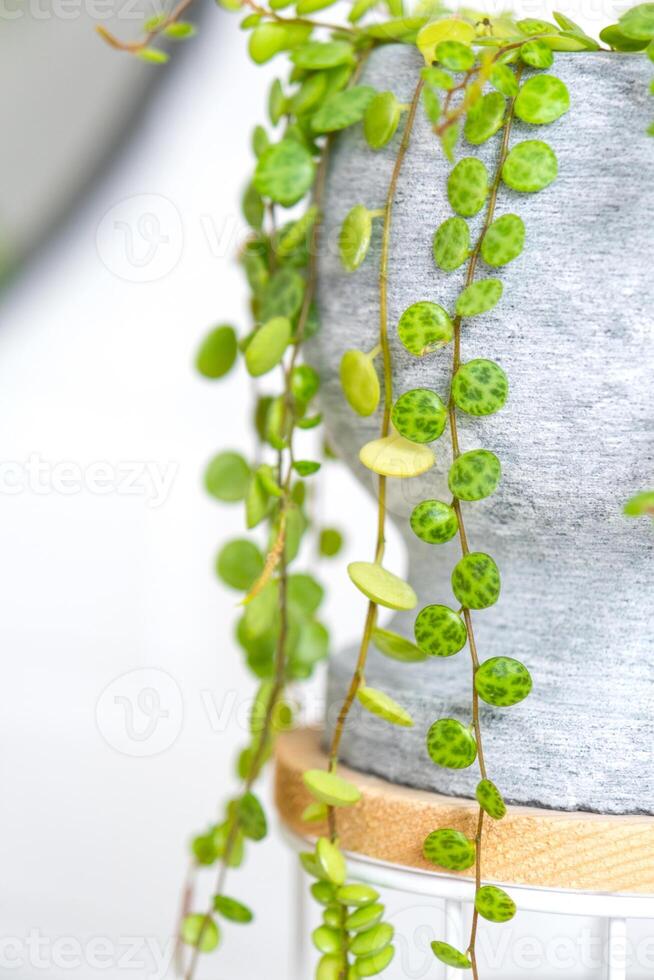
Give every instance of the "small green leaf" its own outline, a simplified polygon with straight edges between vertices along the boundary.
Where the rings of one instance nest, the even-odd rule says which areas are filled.
[[[512,658],[504,657],[494,657],[482,663],[475,675],[475,687],[479,695],[486,703],[499,707],[513,706],[526,698],[532,689],[532,680],[528,670],[522,663]]]
[[[405,727],[412,727],[414,723],[410,714],[388,695],[385,692],[362,685],[357,692],[357,698],[366,710],[392,724]]]
[[[558,27],[554,24],[550,22],[542,20],[530,18],[526,18],[521,20],[517,21],[517,26],[522,33],[528,36],[542,34],[554,34],[558,33]]]
[[[417,597],[411,586],[397,576],[376,563],[359,561],[350,563],[347,568],[348,574],[354,585],[371,601],[388,608],[400,610],[409,610],[415,608],[417,601]]]
[[[554,76],[545,74],[531,77],[522,85],[514,104],[514,111],[518,118],[525,122],[538,125],[552,123],[568,111],[570,107],[570,99],[567,87],[560,79]]]
[[[648,46],[648,39],[642,39],[638,40],[627,36],[616,23],[607,27],[602,30],[599,35],[601,40],[615,50],[623,52],[634,52],[642,50]]]
[[[458,653],[465,645],[467,641],[467,631],[466,626],[460,615],[448,607],[440,604],[433,604],[423,608],[417,616],[414,627],[416,642],[420,650],[429,656],[448,657]]]
[[[524,248],[525,234],[525,227],[521,218],[514,214],[506,214],[496,219],[489,227],[482,241],[481,252],[482,257],[487,264],[493,267],[499,267],[509,263],[519,256]]]
[[[174,40],[184,40],[194,36],[196,33],[196,28],[193,24],[185,22],[176,22],[167,26],[163,32],[165,36]]]
[[[359,453],[360,462],[369,469],[379,475],[404,479],[419,476],[432,468],[435,462],[435,456],[431,449],[426,446],[409,441],[398,433],[394,432],[388,436],[373,440],[363,446]]]
[[[238,453],[230,451],[225,451],[215,456],[210,462],[205,470],[204,479],[205,488],[210,495],[224,502],[236,502],[245,499],[251,478],[251,469],[244,457]]]
[[[356,205],[347,214],[340,229],[338,245],[342,266],[349,272],[355,271],[364,261],[369,249],[372,231],[372,213],[363,205]]]
[[[381,653],[390,658],[402,662],[419,662],[426,660],[426,654],[415,645],[401,635],[389,630],[374,628],[372,635],[372,641]]]
[[[307,770],[303,775],[304,784],[313,797],[319,802],[332,806],[350,806],[356,804],[361,798],[361,794],[356,786],[335,774],[322,770]]]
[[[483,416],[495,413],[503,407],[508,397],[508,380],[502,368],[494,362],[484,359],[475,359],[460,366],[452,381],[452,397],[457,407],[469,414],[476,416]]]
[[[477,756],[477,743],[469,728],[465,726],[458,720],[451,718],[445,718],[434,722],[428,731],[426,739],[429,756],[434,763],[443,767],[454,769],[460,769],[467,768],[473,764]]]
[[[365,417],[374,413],[378,406],[380,398],[380,387],[378,375],[371,358],[359,350],[349,350],[344,353],[340,366],[340,379],[343,392],[350,407],[358,414]]]
[[[305,77],[302,82],[299,88],[291,98],[289,106],[292,113],[297,116],[301,116],[316,108],[325,96],[327,89],[327,76],[325,72],[315,72]]]
[[[363,957],[378,953],[385,949],[392,941],[394,934],[394,929],[389,923],[381,923],[358,933],[350,943],[350,952],[357,957]]]
[[[327,69],[345,64],[353,61],[353,49],[351,43],[344,41],[331,41],[327,42],[309,41],[294,51],[291,57],[292,62],[299,68],[309,70]]]
[[[302,477],[307,477],[316,473],[320,470],[321,466],[319,462],[307,460],[295,460],[293,463],[293,469]]]
[[[491,278],[477,281],[464,288],[457,300],[456,307],[457,316],[468,317],[487,312],[494,308],[501,298],[503,291],[503,283],[498,279]]]
[[[322,956],[318,963],[315,975],[315,980],[340,980],[342,973],[343,960],[341,952],[337,954],[326,954]]]
[[[475,60],[475,56],[473,51],[469,45],[453,40],[440,41],[436,47],[436,60],[445,68],[455,72],[468,71],[474,64]]]
[[[343,885],[346,879],[347,873],[347,869],[345,859],[339,848],[327,838],[322,837],[318,839],[316,847],[316,858],[326,878],[333,884],[337,886]]]
[[[421,388],[408,391],[399,397],[392,408],[392,423],[400,434],[411,441],[422,444],[438,439],[445,429],[448,417],[447,408],[438,394],[430,389]]]
[[[311,25],[297,24],[286,24],[270,22],[264,22],[255,26],[248,43],[248,51],[253,61],[257,64],[262,64],[270,60],[277,54],[283,51],[292,49],[304,43],[310,34],[312,29]]]
[[[312,934],[312,940],[314,945],[318,951],[324,954],[332,954],[338,952],[341,946],[341,935],[338,929],[323,925],[314,930]]]
[[[276,126],[287,110],[287,102],[281,82],[276,78],[272,83],[269,94],[268,101],[268,116],[273,126]]]
[[[247,348],[245,355],[246,366],[251,376],[258,377],[267,373],[280,363],[291,337],[291,325],[289,320],[281,315],[270,320],[257,330]]]
[[[265,213],[265,206],[261,196],[252,183],[248,183],[242,198],[241,207],[243,215],[248,224],[255,230],[261,230]],[[247,271],[247,258],[263,261],[261,256],[246,253],[243,259]]]
[[[353,912],[348,916],[345,922],[346,929],[352,933],[357,933],[367,929],[378,923],[382,918],[384,911],[384,906],[378,903],[372,903]]]
[[[450,540],[457,534],[459,526],[456,513],[450,505],[438,500],[430,499],[420,503],[413,509],[410,519],[411,528],[418,538],[429,544],[441,544]]]
[[[206,953],[213,951],[219,944],[220,935],[218,927],[213,919],[208,915],[196,913],[185,916],[181,925],[181,938],[188,945],[199,948],[201,952]]]
[[[472,969],[472,964],[468,957],[447,943],[440,941],[435,941],[430,944],[436,958],[447,966],[459,969]]]
[[[480,145],[494,135],[503,126],[506,106],[506,100],[499,91],[488,93],[478,100],[468,111],[464,128],[464,135],[466,140],[473,145]]]
[[[313,898],[319,903],[325,906],[329,906],[334,902],[336,889],[329,882],[319,881],[314,883],[309,887]],[[311,808],[317,804],[310,804]],[[325,806],[323,803],[319,806]]]
[[[394,93],[390,91],[378,92],[367,106],[364,118],[364,135],[369,146],[375,150],[379,150],[390,142],[398,127],[401,115],[401,107]]]
[[[320,384],[320,378],[316,370],[312,366],[305,364],[294,366],[291,373],[290,384],[291,392],[295,400],[301,404],[308,404],[318,391]]]
[[[627,37],[639,40],[649,40],[654,38],[654,2],[640,4],[628,10],[620,17],[619,22],[620,29]]]
[[[368,885],[362,884],[349,884],[339,888],[336,892],[336,900],[340,903],[347,906],[359,908],[376,902],[380,898],[379,894],[375,889]]]
[[[503,95],[509,98],[513,98],[518,92],[518,82],[514,73],[508,65],[499,63],[494,66],[490,78],[491,84]]]
[[[322,557],[335,557],[340,553],[343,543],[343,536],[339,530],[332,528],[324,528],[320,530],[319,541],[319,552]]]
[[[429,66],[422,69],[421,76],[428,86],[448,91],[454,87],[455,81],[449,73],[435,66]]]
[[[538,39],[534,39],[523,44],[520,49],[520,57],[529,66],[539,69],[543,69],[551,67],[554,59],[553,54],[549,46],[543,41]]]
[[[400,341],[407,350],[416,357],[421,357],[436,351],[450,342],[453,336],[453,324],[447,312],[438,304],[432,302],[422,301],[411,305],[401,316],[398,325],[398,333]]]
[[[421,97],[425,114],[430,123],[434,125],[439,121],[442,110],[441,102],[439,94],[431,86],[427,85],[423,89]]]
[[[395,950],[392,945],[388,945],[379,952],[369,955],[357,958],[353,969],[355,970],[354,977],[363,978],[374,976],[382,972],[387,968],[394,958]]]
[[[453,210],[464,217],[470,217],[478,213],[484,205],[489,192],[489,176],[485,165],[479,160],[473,157],[468,157],[459,161],[450,174],[447,183],[447,190],[448,198]]]
[[[482,809],[494,820],[499,820],[503,818],[507,811],[503,798],[496,786],[489,779],[482,779],[477,786],[475,795],[478,802]]]
[[[143,61],[153,64],[165,64],[169,59],[168,53],[154,48],[143,48],[137,52],[137,57]]]
[[[267,834],[267,822],[264,810],[259,800],[252,792],[248,792],[239,800],[238,813],[239,825],[245,836],[252,840],[257,841],[263,840]]]
[[[515,145],[508,155],[502,169],[502,177],[505,183],[514,190],[522,192],[536,192],[542,190],[556,179],[558,172],[558,162],[555,153],[547,143],[537,140],[528,140]]]
[[[426,859],[434,864],[447,870],[458,871],[466,870],[474,864],[476,855],[476,849],[474,841],[470,840],[460,831],[448,828],[432,831],[425,840],[423,846],[423,853]]]
[[[236,539],[225,544],[218,554],[216,565],[217,573],[224,583],[232,588],[242,591],[248,591],[260,575],[263,570],[264,561],[260,551],[254,543],[246,539]]]
[[[501,586],[499,571],[493,559],[485,553],[471,552],[462,558],[455,567],[451,576],[453,592],[463,607],[471,609],[482,609],[490,607],[498,601]]]
[[[448,124],[440,136],[441,147],[447,160],[452,164],[454,161],[454,151],[460,135],[460,123],[455,121]]]
[[[296,8],[299,15],[304,16],[326,8],[333,5],[337,0],[297,0]]]
[[[475,898],[475,907],[481,916],[492,922],[503,923],[511,920],[516,915],[516,905],[507,893],[497,886],[482,886],[477,892]]]
[[[328,818],[328,807],[324,804],[315,802],[310,804],[303,810],[301,818],[303,822],[310,823],[322,823]],[[332,900],[332,895],[330,890],[330,895],[327,904]],[[312,892],[314,886],[312,886]]]
[[[213,901],[214,910],[228,920],[236,923],[245,924],[250,923],[253,919],[253,914],[249,908],[236,900],[222,895],[215,895]]]
[[[301,274],[293,268],[282,267],[272,275],[260,292],[258,312],[260,322],[265,322],[276,317],[285,317],[292,320],[301,309],[305,290],[305,282]]]
[[[645,491],[634,496],[628,500],[623,509],[625,516],[632,517],[650,516],[654,518],[654,491]]]
[[[448,475],[448,486],[454,496],[462,500],[473,501],[484,499],[494,493],[498,486],[501,478],[501,466],[500,461],[496,455],[488,450],[480,449],[470,451],[461,455],[453,462]]]
[[[467,222],[459,217],[451,217],[442,223],[435,232],[433,243],[433,256],[436,264],[442,271],[453,271],[460,267],[468,258],[470,251],[470,231]]]
[[[368,86],[355,86],[331,96],[323,103],[313,117],[311,123],[314,133],[328,133],[342,130],[360,121],[375,95],[375,90]]]
[[[261,195],[287,207],[294,205],[307,193],[314,181],[316,167],[310,152],[303,146],[292,139],[288,138],[265,149],[257,163],[254,179],[254,186]]]
[[[457,41],[465,45],[471,44],[475,36],[474,26],[462,19],[446,18],[433,21],[421,28],[417,36],[416,43],[424,57],[427,65],[431,65],[436,58],[436,48],[442,41]]]

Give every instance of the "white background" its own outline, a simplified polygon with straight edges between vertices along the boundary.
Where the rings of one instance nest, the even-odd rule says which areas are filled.
[[[244,56],[244,40],[233,18],[210,10],[191,59],[144,120],[128,151],[67,227],[1,301],[0,388],[4,413],[1,460],[15,463],[0,496],[3,682],[0,688],[2,807],[0,910],[4,938],[2,971],[13,977],[161,977],[147,944],[165,957],[173,928],[189,835],[209,823],[232,784],[232,765],[252,688],[231,635],[235,599],[216,583],[211,565],[219,543],[235,532],[235,513],[208,500],[201,487],[201,467],[217,448],[247,446],[248,381],[241,372],[218,386],[200,380],[192,370],[193,351],[209,326],[223,320],[245,325],[245,289],[233,255],[239,239],[238,199],[252,162],[247,135],[262,115],[262,75],[274,77],[274,67],[255,71]],[[217,980],[292,980],[294,861],[275,832],[232,877],[229,890],[255,907],[257,926],[228,928],[220,956],[207,960],[202,975]],[[326,522],[337,523],[343,512],[356,532],[343,559],[368,551],[373,522],[363,494],[348,475],[329,467],[322,505]],[[346,585],[340,561],[316,570],[333,592],[327,612],[336,645],[355,636],[363,609]],[[166,712],[151,740],[126,739],[124,701],[144,686],[152,689]],[[387,977],[439,977],[438,968],[413,951]],[[162,500],[152,480],[128,491],[124,477],[148,465],[170,482]],[[143,214],[155,214],[162,238],[153,261],[146,263]],[[611,18],[590,7],[576,14],[590,30]],[[537,975],[509,959],[497,977]],[[540,976],[592,976],[550,964]],[[147,732],[148,717],[136,705],[134,732]],[[404,910],[405,932],[412,932],[416,916]],[[534,934],[535,924],[522,918],[516,928]],[[554,923],[550,935],[565,935],[564,923]],[[109,464],[100,485],[98,463]]]

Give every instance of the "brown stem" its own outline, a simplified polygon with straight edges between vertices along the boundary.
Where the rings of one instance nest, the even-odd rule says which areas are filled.
[[[114,49],[131,53],[137,53],[148,47],[151,42],[169,26],[177,21],[186,10],[190,7],[194,0],[181,0],[164,20],[157,27],[150,31],[138,42],[123,42],[101,25],[96,27],[97,33]]]
[[[253,12],[273,20],[278,23],[310,26],[314,28],[320,28],[341,33],[346,33],[357,37],[360,33],[356,28],[300,17],[284,17],[260,5],[254,0],[243,0],[245,6],[249,7]]]

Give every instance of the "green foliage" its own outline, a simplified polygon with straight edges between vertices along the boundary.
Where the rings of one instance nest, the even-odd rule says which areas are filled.
[[[497,566],[492,558],[486,554],[474,552],[466,555],[457,563],[452,574],[452,586],[454,594],[463,607],[471,609],[484,609],[497,602],[500,592],[500,576]]]
[[[457,534],[459,527],[456,513],[450,505],[438,500],[427,500],[420,503],[413,509],[410,520],[411,528],[418,538],[429,544],[441,544],[450,540]]]
[[[414,723],[409,713],[386,693],[363,685],[357,692],[357,698],[364,708],[371,713],[395,725],[406,727],[412,727]]]
[[[234,899],[221,895],[215,895],[213,901],[214,910],[225,918],[232,922],[243,924],[250,923],[253,919],[253,914],[248,907]]]
[[[519,256],[523,250],[525,238],[525,227],[521,218],[514,214],[506,214],[496,219],[489,227],[482,241],[481,252],[482,257],[487,264],[493,267],[499,267],[507,264]]]
[[[213,329],[202,342],[197,352],[195,362],[198,372],[205,377],[213,380],[221,378],[229,372],[234,365],[237,355],[237,340],[234,328],[228,325],[222,325]]]
[[[332,806],[351,806],[358,802],[361,797],[360,792],[356,786],[335,774],[321,770],[308,770],[303,775],[303,780],[306,787],[317,801]]]
[[[368,104],[364,116],[364,135],[369,146],[374,150],[378,150],[387,145],[392,139],[399,125],[401,114],[401,107],[394,93],[390,91],[378,92]]]
[[[344,129],[360,121],[363,117],[375,94],[375,90],[368,86],[356,86],[335,94],[325,101],[312,119],[312,128],[315,133],[328,133]]]
[[[477,786],[475,795],[480,806],[493,820],[501,820],[506,814],[506,806],[502,797],[496,786],[489,779],[482,779]]]
[[[219,945],[220,935],[218,927],[211,916],[204,914],[188,914],[184,918],[181,925],[181,938],[188,945],[199,948],[204,953],[212,952]]]
[[[471,730],[452,717],[439,720],[432,724],[427,734],[427,750],[432,761],[439,766],[455,769],[467,768],[473,764],[477,756],[477,744]]]
[[[489,278],[473,282],[462,291],[456,302],[456,314],[462,317],[468,317],[491,311],[500,300],[503,293],[503,284],[499,279]]]
[[[351,408],[358,414],[365,417],[374,413],[379,403],[380,395],[380,386],[378,376],[370,356],[356,350],[348,350],[343,356],[340,366],[340,380],[342,389],[346,399]]]
[[[461,500],[472,501],[481,500],[495,492],[501,479],[501,462],[495,454],[487,450],[480,449],[470,451],[457,457],[451,465],[448,477],[448,485],[453,495]]]
[[[417,598],[411,586],[397,576],[376,563],[358,561],[349,564],[347,570],[350,578],[354,585],[370,600],[385,607],[398,610],[409,610],[414,608],[417,603]]]
[[[459,161],[450,174],[447,184],[448,199],[453,209],[460,215],[464,217],[470,217],[478,213],[484,205],[489,193],[489,183],[488,172],[484,164],[472,156]]]
[[[508,155],[502,170],[502,177],[505,183],[514,190],[525,192],[534,192],[542,190],[556,179],[558,172],[558,163],[555,153],[546,143],[536,140],[529,140],[516,144]]]
[[[286,207],[296,204],[306,193],[313,183],[315,176],[315,166],[311,153],[304,146],[292,139],[288,138],[265,149],[258,160],[254,177],[254,186],[261,195]]]
[[[431,943],[431,948],[436,958],[447,966],[459,969],[472,969],[472,964],[468,957],[447,943],[440,941],[435,941]]]
[[[550,67],[553,63],[554,58],[550,47],[543,41],[539,39],[534,39],[523,44],[520,49],[520,57],[525,64],[537,69],[545,69]]]
[[[506,100],[499,91],[488,93],[475,102],[468,112],[464,128],[464,135],[466,140],[473,145],[480,145],[492,137],[500,128],[504,121],[506,106]]]
[[[363,205],[356,205],[347,214],[342,224],[339,236],[339,253],[343,267],[349,272],[356,270],[364,261],[369,249],[372,232],[372,213]]]
[[[457,370],[452,383],[452,398],[459,409],[471,415],[483,416],[495,413],[502,408],[508,398],[508,380],[503,370],[494,362],[484,359],[475,359],[464,364]]]
[[[392,422],[399,433],[407,439],[417,443],[425,443],[438,439],[443,432],[447,421],[447,407],[438,394],[430,389],[421,388],[407,391],[397,399],[392,410]]]
[[[456,871],[466,870],[474,864],[476,853],[475,843],[458,830],[447,828],[432,831],[423,843],[423,853],[426,859],[438,866],[447,870]]]
[[[517,660],[506,657],[495,657],[486,661],[480,666],[475,675],[475,687],[480,697],[489,704],[499,707],[507,707],[518,703],[528,696],[532,687],[531,677],[526,667]]]
[[[509,921],[516,915],[516,905],[506,892],[495,886],[483,886],[477,892],[475,899],[475,907],[481,916],[492,922],[502,923]]]
[[[515,101],[514,110],[516,115],[525,122],[538,125],[553,123],[570,109],[570,98],[566,85],[557,77],[550,75],[537,75],[528,79],[521,87]]]
[[[237,502],[245,499],[251,479],[251,473],[250,466],[241,454],[229,451],[225,451],[215,456],[208,465],[204,477],[205,488],[210,495],[224,502]]]
[[[435,232],[433,243],[433,256],[436,264],[442,271],[453,271],[460,267],[468,258],[470,251],[470,232],[468,224],[461,217],[451,217],[443,222]]]
[[[264,559],[259,549],[250,539],[236,539],[225,544],[220,551],[217,560],[216,567],[217,573],[224,583],[234,589],[246,592],[255,582],[263,570]]]
[[[375,628],[372,634],[372,641],[379,651],[389,658],[402,662],[418,662],[426,659],[426,654],[415,645],[400,635],[390,630]]]
[[[280,363],[291,337],[291,324],[286,316],[275,316],[261,327],[254,335],[245,352],[245,359],[248,372],[254,377],[258,377],[267,373]]]
[[[449,316],[441,305],[431,302],[423,301],[414,304],[404,311],[398,324],[398,333],[400,341],[407,350],[415,356],[420,357],[433,352],[449,343],[453,336],[453,325]]]
[[[467,641],[467,632],[465,624],[459,615],[455,611],[444,605],[435,604],[424,607],[417,616],[414,627],[416,642],[420,651],[429,656],[447,657],[458,653],[465,645]]]

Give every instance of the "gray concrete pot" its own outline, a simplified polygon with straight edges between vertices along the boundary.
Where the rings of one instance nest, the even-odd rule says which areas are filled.
[[[493,554],[502,572],[503,590],[499,604],[474,616],[481,657],[513,655],[527,664],[534,678],[533,694],[516,708],[482,710],[488,770],[511,802],[616,813],[654,812],[654,682],[653,617],[654,538],[647,522],[626,520],[620,512],[625,498],[652,485],[654,474],[652,443],[654,143],[643,134],[653,109],[646,93],[652,66],[644,58],[600,53],[558,55],[554,70],[570,87],[573,109],[557,123],[544,129],[517,124],[511,141],[543,137],[555,148],[561,169],[557,182],[538,195],[520,195],[502,187],[497,214],[515,210],[526,221],[527,241],[523,256],[501,271],[505,295],[494,311],[464,325],[463,358],[495,358],[508,373],[512,391],[505,409],[486,419],[461,418],[462,449],[489,447],[501,457],[504,473],[500,490],[488,500],[464,506],[471,547]],[[375,484],[356,459],[361,445],[378,434],[380,418],[358,419],[344,402],[338,383],[338,364],[346,348],[372,349],[377,338],[379,233],[366,264],[350,277],[342,271],[334,246],[344,214],[357,202],[378,208],[383,202],[399,140],[373,155],[357,126],[336,141],[329,174],[320,273],[321,330],[311,355],[323,375],[323,407],[330,437],[346,461],[372,492]],[[438,716],[470,717],[469,653],[414,665],[393,662],[372,650],[366,682],[390,693],[412,712],[416,723],[409,731],[354,714],[342,744],[342,761],[395,782],[467,797],[474,794],[476,767],[458,772],[437,768],[426,756],[425,731]],[[447,166],[421,111],[397,191],[390,264],[390,329],[396,394],[417,386],[433,387],[447,398],[451,357],[449,348],[419,361],[407,353],[397,340],[396,325],[401,312],[413,302],[429,299],[452,309],[465,273],[439,273],[431,257],[432,232],[451,212],[445,193]],[[448,500],[446,481],[451,449],[446,435],[435,446],[438,466],[423,478],[391,482],[390,509],[407,543],[410,579],[423,605],[434,601],[454,605],[449,574],[460,553],[457,541],[435,548],[415,539],[406,520],[415,503],[430,496]],[[409,101],[420,67],[419,53],[406,46],[379,49],[369,60],[362,80]],[[354,664],[354,648],[331,659],[328,703],[340,701]],[[412,638],[415,613],[396,616],[391,627]],[[492,167],[498,145],[496,141],[470,150]]]

